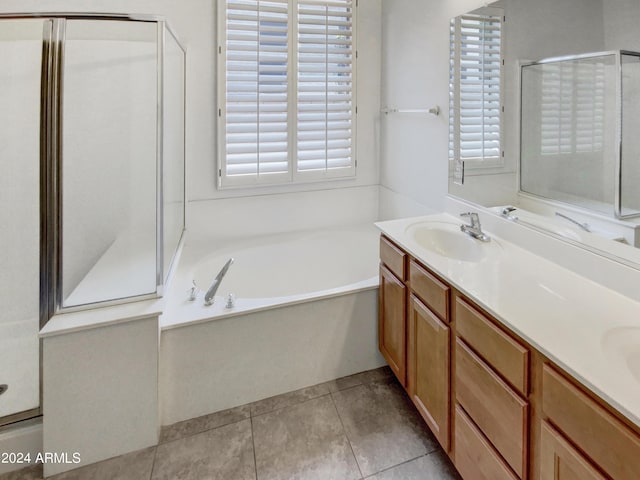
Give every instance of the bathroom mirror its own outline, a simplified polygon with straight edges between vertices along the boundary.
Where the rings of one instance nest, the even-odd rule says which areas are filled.
[[[492,10],[504,12],[499,30],[501,66],[498,79],[500,104],[498,119],[484,113],[476,128],[489,131],[499,125],[499,157],[487,162],[464,162],[464,179],[462,183],[460,159],[463,155],[456,156],[455,147],[462,148],[458,142],[470,133],[464,131],[464,121],[451,120],[449,144],[449,194],[485,207],[494,207],[498,213],[506,205],[515,206],[523,222],[557,237],[609,256],[640,270],[640,229],[640,218],[616,219],[615,215],[594,211],[585,206],[542,199],[520,191],[521,109],[521,94],[520,87],[522,66],[545,59],[621,50],[640,51],[640,3],[635,0],[551,0],[500,0],[451,20],[452,24],[464,22],[465,17],[481,16]],[[459,110],[460,103],[456,103],[456,89],[463,91],[465,79],[456,74],[455,56],[464,46],[464,39],[454,41],[452,32],[450,68],[450,118]],[[632,128],[627,121],[640,114],[640,97],[627,88],[625,102],[626,113],[621,128],[623,135],[622,148],[630,151],[623,134]],[[621,193],[622,197],[635,190],[629,186],[630,176],[640,171],[640,156],[625,158],[621,178]],[[480,77],[486,82],[496,70],[489,56],[481,65],[489,70]],[[485,37],[477,36],[469,41],[482,47],[496,35],[491,31]],[[586,181],[582,168],[573,171],[573,181]],[[482,105],[484,109],[491,107],[490,98],[484,97]],[[584,231],[577,223],[587,224],[592,233]],[[578,222],[573,223],[555,213],[561,213]],[[492,139],[483,138],[484,144]],[[610,172],[612,178],[618,173]]]

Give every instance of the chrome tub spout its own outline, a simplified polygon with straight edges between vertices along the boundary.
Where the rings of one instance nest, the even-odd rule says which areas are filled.
[[[213,282],[207,291],[204,297],[204,302],[206,306],[210,306],[214,303],[215,295],[217,291],[222,280],[226,274],[229,268],[234,261],[234,258],[230,258],[223,267],[217,275],[213,281]]]

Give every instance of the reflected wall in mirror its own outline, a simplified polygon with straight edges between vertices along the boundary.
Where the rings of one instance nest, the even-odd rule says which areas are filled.
[[[616,220],[611,208],[604,214],[582,205],[569,205],[566,198],[559,200],[538,198],[519,191],[519,168],[521,141],[520,70],[523,65],[550,58],[620,50],[640,52],[640,4],[635,0],[541,0],[534,2],[523,0],[501,0],[488,6],[504,10],[504,18],[501,32],[503,65],[500,80],[502,101],[500,138],[503,160],[501,165],[481,167],[465,165],[463,185],[457,184],[455,158],[450,152],[449,194],[486,207],[495,207],[498,214],[506,204],[518,207],[512,216],[518,217],[520,222],[615,258],[640,269],[640,250],[627,245],[640,246],[639,219]],[[635,198],[640,180],[640,146],[636,146],[633,121],[640,112],[640,65],[632,64],[622,77],[622,98],[625,121],[621,123],[623,160],[620,170],[620,202],[633,210],[639,207]],[[615,169],[588,173],[586,168],[573,168],[565,183],[580,182],[576,185],[567,185],[570,192],[593,183],[607,200],[615,196]],[[615,149],[606,149],[604,164],[615,165]],[[560,179],[547,172],[537,180],[557,183]],[[454,129],[450,133],[450,141],[462,132]],[[546,106],[548,112],[561,107],[556,104]],[[565,157],[564,162],[575,164],[577,159]],[[574,219],[575,223],[555,214],[561,213]],[[450,115],[456,115],[456,106],[451,104]],[[455,82],[451,82],[451,92],[460,86]],[[561,143],[567,141],[561,134],[556,140]],[[589,233],[577,224],[588,224]],[[538,99],[537,108],[540,112],[542,99]],[[468,13],[477,15],[483,8]],[[615,115],[615,104],[610,115]],[[602,115],[609,115],[605,108]],[[544,188],[552,188],[549,182]]]

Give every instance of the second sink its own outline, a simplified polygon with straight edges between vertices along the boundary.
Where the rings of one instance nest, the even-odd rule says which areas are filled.
[[[627,372],[634,378],[636,382],[640,383],[640,326],[626,326],[622,327],[617,327],[610,330],[603,336],[602,343],[606,354],[620,362],[620,367],[626,367]],[[624,369],[618,369],[619,372]]]

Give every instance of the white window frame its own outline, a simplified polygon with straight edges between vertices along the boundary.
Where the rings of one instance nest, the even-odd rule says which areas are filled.
[[[501,34],[499,71],[500,85],[500,104],[499,117],[500,143],[498,156],[473,157],[460,158],[460,91],[459,87],[460,77],[460,38],[456,35],[454,44],[455,51],[453,61],[453,79],[452,92],[450,86],[450,96],[454,96],[450,105],[450,126],[449,145],[449,156],[450,174],[460,162],[464,162],[464,171],[468,172],[476,170],[483,173],[489,169],[500,169],[505,166],[504,151],[504,96],[505,92],[504,83],[504,11],[499,8],[485,7],[475,11],[468,16],[488,16],[500,18],[500,30]],[[460,16],[452,20],[456,22],[456,34],[459,28]]]
[[[352,41],[351,104],[351,147],[350,166],[341,168],[327,168],[320,170],[297,171],[298,160],[297,151],[298,147],[297,128],[298,119],[297,115],[298,93],[297,88],[298,40],[298,2],[309,2],[309,0],[288,0],[289,17],[288,28],[288,155],[288,168],[286,172],[265,174],[227,175],[226,152],[226,123],[225,119],[226,105],[226,0],[217,0],[218,33],[217,38],[217,105],[217,130],[218,156],[216,176],[219,189],[308,183],[355,178],[357,169],[357,58],[357,14],[358,0],[352,0],[351,8],[352,20],[351,31]],[[331,0],[310,0],[322,4],[339,5]]]

